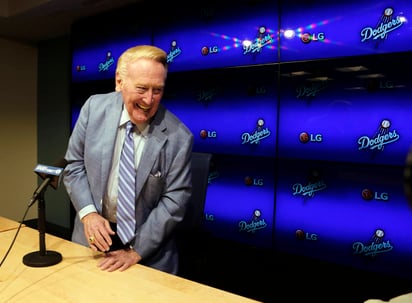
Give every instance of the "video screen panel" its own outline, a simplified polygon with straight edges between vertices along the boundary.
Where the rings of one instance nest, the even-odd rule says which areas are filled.
[[[152,34],[151,19],[148,14],[141,14],[141,11],[149,11],[146,4],[132,5],[84,19],[77,20],[73,25],[71,31],[72,57],[71,68],[72,82],[96,81],[97,80],[114,79],[117,60],[121,53],[130,47],[141,44],[152,45]],[[137,14],[140,18],[135,18]]]
[[[277,107],[276,66],[255,66],[253,67],[178,73],[171,73],[168,78],[164,97],[162,103],[185,123],[193,133],[195,137],[194,146],[194,151],[198,151],[223,154],[276,157]]]
[[[304,62],[282,65],[280,75],[279,127],[278,156],[284,158],[312,159],[373,164],[403,165],[412,140],[409,115],[407,113],[412,112],[410,97],[412,89],[412,80],[399,72],[410,60],[411,53],[404,53],[357,57],[329,60]]]
[[[209,177],[209,181],[204,212],[205,216],[203,227],[205,231],[216,237],[245,244],[273,249],[273,224],[275,183],[274,176],[274,158],[219,155],[213,155]]]
[[[409,41],[412,31],[410,24],[412,20],[412,2],[407,0],[371,1],[348,0],[328,1],[317,0],[309,1],[288,0],[281,2],[281,27],[279,35],[280,43],[280,62],[289,62],[299,60],[309,60],[361,55],[368,55],[394,52],[411,51],[412,47]]]
[[[72,82],[79,82],[112,79],[114,80],[117,61],[120,55],[127,49],[138,44],[151,44],[151,37],[150,35],[146,37],[132,38],[128,40],[114,41],[109,41],[92,46],[77,49],[73,51],[72,60]]]
[[[412,210],[403,193],[403,167],[370,165],[351,165],[340,163],[317,161],[294,160],[279,162],[276,197],[275,245],[278,250],[339,264],[343,264],[368,271],[392,274],[397,276],[410,278],[412,245],[408,232],[412,227]]]
[[[170,3],[171,7],[167,11],[172,12],[156,24],[153,35],[154,39],[153,43],[167,52],[171,72],[238,66],[253,65],[278,62],[277,47],[278,20],[277,1],[272,0],[252,1],[243,1],[223,1],[217,2],[211,1],[200,3],[188,4],[184,10],[178,10]]]

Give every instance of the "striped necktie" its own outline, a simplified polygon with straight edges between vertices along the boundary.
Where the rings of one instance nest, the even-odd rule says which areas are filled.
[[[128,243],[135,236],[135,181],[136,175],[134,155],[133,129],[134,125],[129,121],[126,126],[126,134],[119,165],[119,185],[117,211],[117,231],[118,235],[124,244]]]

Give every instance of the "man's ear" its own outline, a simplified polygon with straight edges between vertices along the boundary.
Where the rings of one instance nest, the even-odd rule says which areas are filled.
[[[115,91],[119,92],[120,90],[121,92],[122,84],[122,80],[118,72],[116,72],[115,79]]]

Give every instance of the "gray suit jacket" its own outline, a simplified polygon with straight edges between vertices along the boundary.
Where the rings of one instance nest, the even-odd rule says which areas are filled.
[[[133,248],[142,256],[141,264],[153,267],[163,271],[176,274],[178,269],[178,261],[176,244],[173,238],[173,232],[177,224],[183,219],[187,203],[190,197],[192,188],[191,181],[191,155],[193,143],[193,135],[187,127],[172,113],[160,105],[157,113],[151,122],[145,147],[137,172],[136,197],[136,236]],[[102,214],[102,201],[107,187],[116,137],[123,105],[121,93],[116,92],[105,94],[93,95],[86,102],[82,108],[70,139],[65,157],[68,162],[63,175],[63,181],[72,203],[77,212],[84,207],[93,203],[99,213]],[[84,234],[84,226],[77,215],[72,236],[73,241],[89,247],[88,242]]]

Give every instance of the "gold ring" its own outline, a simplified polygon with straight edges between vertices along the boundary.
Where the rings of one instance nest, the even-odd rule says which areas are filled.
[[[94,236],[89,236],[89,241],[92,245],[95,239]]]

